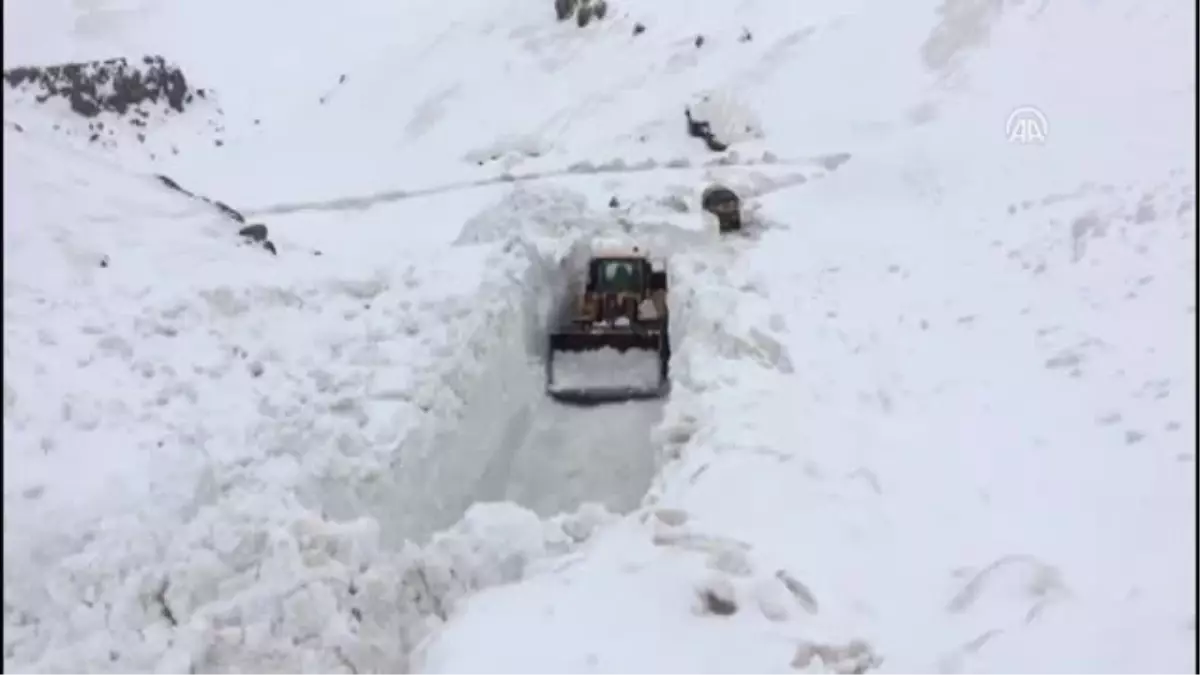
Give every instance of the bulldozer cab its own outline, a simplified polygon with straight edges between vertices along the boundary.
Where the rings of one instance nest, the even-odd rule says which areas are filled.
[[[587,289],[588,293],[607,295],[628,294],[643,297],[652,291],[666,290],[666,272],[654,271],[649,261],[643,258],[631,257],[606,257],[594,259],[590,265]]]
[[[588,292],[605,295],[618,294],[630,294],[641,295],[644,289],[645,262],[637,259],[623,258],[606,258],[593,261],[589,276]]]

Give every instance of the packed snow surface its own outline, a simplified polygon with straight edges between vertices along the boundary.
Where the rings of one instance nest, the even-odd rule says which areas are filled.
[[[188,110],[78,116],[63,99],[6,87],[4,135],[4,671],[20,672],[1196,672],[1196,355],[1195,6],[1193,2],[773,1],[611,0],[604,20],[556,22],[551,0],[291,2],[212,0],[202,3],[20,0],[5,3],[5,68],[162,53],[203,93]],[[544,343],[592,250],[634,244],[667,261],[673,362],[669,399],[583,409],[545,397]],[[747,231],[720,239],[698,202],[714,181],[739,192]],[[717,153],[686,133],[685,107],[729,147]],[[274,252],[238,233],[251,223],[266,225]]]

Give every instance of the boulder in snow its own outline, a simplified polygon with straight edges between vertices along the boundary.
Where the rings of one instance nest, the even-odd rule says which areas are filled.
[[[763,138],[762,127],[756,115],[746,106],[730,95],[718,92],[703,95],[698,101],[685,108],[688,134],[703,141],[709,149],[715,152],[722,152],[734,143]]]

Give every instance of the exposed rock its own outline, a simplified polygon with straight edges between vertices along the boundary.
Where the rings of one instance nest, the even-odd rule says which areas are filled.
[[[254,223],[243,228],[237,233],[241,236],[254,243],[261,243],[266,241],[268,236],[268,229],[264,224]]]
[[[163,174],[157,174],[155,177],[165,186],[173,190],[194,198],[195,195],[181,187],[178,183],[171,178]]]
[[[23,66],[4,70],[4,79],[10,88],[17,91],[33,91],[38,104],[57,97],[67,101],[73,111],[86,118],[94,118],[102,112],[112,112],[122,117],[134,109],[144,117],[146,112],[137,108],[146,104],[163,104],[169,109],[181,114],[193,100],[193,93],[182,70],[158,55],[148,55],[132,63],[123,57],[105,60],[44,66]],[[203,98],[203,89],[195,93]]]
[[[555,10],[557,20],[564,21],[570,18],[575,13],[576,7],[576,0],[555,0]]]
[[[259,223],[247,225],[247,226],[239,230],[238,234],[242,237],[249,243],[259,245],[273,255],[277,255],[277,251],[275,245],[268,238],[268,230],[266,226]]]
[[[234,220],[240,223],[244,223],[245,221],[244,216],[235,209],[223,202],[204,198],[205,200],[210,202],[221,211]]]
[[[555,13],[558,21],[566,21],[573,17],[580,28],[586,27],[592,19],[603,20],[607,15],[607,0],[555,0]]]
[[[703,140],[708,148],[714,152],[722,152],[728,148],[728,145],[722,142],[715,137],[708,122],[694,119],[691,112],[690,108],[685,108],[685,115],[687,122],[689,136]]]
[[[180,186],[175,180],[164,174],[156,174],[155,177],[164,187],[193,199],[206,203],[214,207],[230,220],[243,225],[237,232],[247,243],[260,246],[273,255],[277,255],[277,250],[274,244],[268,238],[268,230],[266,225],[259,223],[246,224],[244,216],[234,208],[219,200],[214,200],[208,197],[196,194]],[[101,265],[106,267],[106,262]]]

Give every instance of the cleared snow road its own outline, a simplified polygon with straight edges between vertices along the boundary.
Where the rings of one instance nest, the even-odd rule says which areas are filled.
[[[544,516],[572,510],[582,503],[596,502],[615,512],[626,512],[636,507],[646,492],[656,467],[656,448],[652,440],[653,428],[662,415],[664,401],[640,401],[585,407],[563,405],[539,392],[514,409],[503,429],[497,430],[496,449],[475,493],[476,501],[513,501]],[[534,359],[530,364],[531,378],[542,373],[542,365]]]
[[[571,408],[546,399],[534,404],[533,422],[526,437],[515,447],[505,497],[542,515],[550,515],[575,508],[579,504],[592,501],[604,504],[610,511],[625,512],[636,507],[646,493],[655,469],[656,450],[651,440],[652,427],[662,417],[662,402],[632,402],[585,408]]]
[[[319,498],[328,510],[348,519],[366,511],[385,522],[385,540],[395,543],[404,538],[421,541],[453,523],[474,503],[512,501],[544,516],[573,510],[590,501],[618,513],[635,509],[648,490],[659,461],[652,433],[662,415],[665,399],[573,408],[552,400],[545,394],[545,366],[538,352],[548,327],[536,309],[564,287],[558,253],[517,247],[513,255],[533,255],[535,272],[517,282],[499,275],[487,295],[499,305],[489,324],[462,329],[474,347],[462,347],[463,375],[449,378],[454,395],[432,396],[428,404],[440,411],[396,449],[397,475],[378,483],[330,481]],[[484,249],[519,229],[544,224],[551,250],[558,241],[590,238],[574,229],[586,212],[583,200],[569,190],[546,189],[474,195],[469,201],[446,196],[409,200],[345,215],[335,228],[326,214],[298,214],[272,219],[272,228],[292,250],[322,250],[321,261],[348,260],[359,266],[377,266],[384,286],[391,286],[397,250],[437,250],[463,242]],[[442,218],[467,221],[466,230],[476,229],[478,237],[466,237],[452,230],[386,227],[386,223],[427,221],[431,212]],[[668,226],[648,226],[645,238],[665,253],[684,246],[689,234]],[[434,302],[428,311],[442,312]],[[398,317],[411,310],[394,309]],[[458,400],[462,409],[448,410]],[[391,392],[391,383],[377,385]]]

